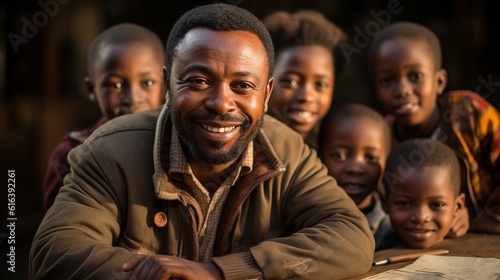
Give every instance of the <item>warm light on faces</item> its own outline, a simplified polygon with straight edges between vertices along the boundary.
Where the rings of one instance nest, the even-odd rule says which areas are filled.
[[[385,166],[387,148],[385,144],[384,130],[380,124],[365,117],[341,117],[329,124],[327,132],[326,138],[321,140],[322,146],[322,152],[321,157],[323,162],[327,167],[330,175],[337,179],[338,183],[354,201],[360,209],[368,208],[371,204],[372,193],[381,181],[381,174]]]
[[[266,51],[262,43],[255,34],[243,31],[215,31],[203,28],[196,28],[189,31],[176,48],[176,54],[173,59],[171,75],[169,85],[170,91],[171,115],[189,159],[193,157],[209,164],[229,164],[237,158],[258,133],[267,105],[267,100],[272,89],[273,79],[268,79],[268,67]]]
[[[455,193],[451,184],[449,169],[444,167],[425,167],[421,169],[416,169],[407,177],[401,182],[396,182],[392,191],[388,192],[387,209],[390,216],[392,226],[396,234],[406,241],[411,248],[428,248],[444,239],[451,227],[453,218],[458,208],[459,198]]]
[[[99,54],[100,56],[94,68],[93,75],[93,79],[87,82],[90,94],[95,95],[101,111],[109,119],[126,114],[138,112],[155,108],[161,105],[164,101],[163,78],[162,68],[163,66],[163,55],[153,48],[143,43],[131,43],[129,44],[122,44],[110,45],[103,47]]]
[[[333,57],[330,51],[323,47],[317,46],[299,46],[285,49],[280,52],[276,59],[275,67],[274,71],[275,83],[274,89],[269,102],[269,113],[277,118],[305,137],[326,114],[331,106],[333,96],[334,84],[334,68]]]
[[[409,127],[416,126],[424,126],[423,130],[434,127],[439,118],[439,113],[436,103],[437,96],[442,93],[446,84],[446,72],[443,70],[437,70],[427,45],[423,40],[403,38],[396,38],[382,43],[374,56],[374,77],[376,89],[380,103],[387,113],[393,114],[401,125]]]

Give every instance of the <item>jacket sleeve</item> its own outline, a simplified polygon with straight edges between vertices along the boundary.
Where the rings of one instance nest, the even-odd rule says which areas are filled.
[[[46,214],[37,231],[32,244],[29,263],[30,279],[126,279],[125,274],[120,270],[121,266],[133,253],[116,246],[119,239],[122,216],[127,209],[122,209],[126,191],[116,191],[111,188],[109,182],[101,168],[92,155],[89,145],[83,144],[69,152],[69,161],[72,167],[72,173],[65,178],[64,185],[53,206]]]
[[[280,208],[285,233],[279,238],[270,239],[250,248],[251,254],[262,271],[265,279],[343,279],[362,274],[369,270],[373,261],[374,245],[374,239],[365,216],[360,212],[355,204],[337,184],[334,178],[327,175],[327,169],[320,161],[315,151],[297,141],[281,141],[276,149],[279,158],[285,159],[286,170],[284,174],[273,179],[268,183],[281,185],[283,190]],[[291,153],[292,149],[298,152]],[[294,153],[298,156],[289,156]]]

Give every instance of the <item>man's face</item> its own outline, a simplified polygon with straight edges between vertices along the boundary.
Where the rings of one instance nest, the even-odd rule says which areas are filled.
[[[173,58],[171,73],[169,80],[171,116],[179,135],[188,160],[194,159],[211,164],[223,164],[233,161],[241,155],[248,143],[254,139],[261,125],[263,117],[267,109],[267,103],[273,84],[273,79],[268,79],[269,66],[264,46],[260,40],[255,34],[244,31],[216,31],[204,28],[194,28],[188,32],[176,48],[176,52]]]

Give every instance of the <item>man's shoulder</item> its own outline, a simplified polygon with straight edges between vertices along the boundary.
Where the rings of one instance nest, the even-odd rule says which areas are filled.
[[[275,146],[276,144],[283,145],[287,143],[298,147],[304,143],[303,138],[298,133],[288,126],[282,122],[272,116],[265,114],[262,129],[264,133],[271,143]]]

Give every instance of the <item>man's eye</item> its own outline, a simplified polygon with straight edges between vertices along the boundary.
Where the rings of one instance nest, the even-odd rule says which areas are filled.
[[[112,83],[112,87],[117,88],[117,89],[122,88],[122,84],[118,82],[119,83]]]

